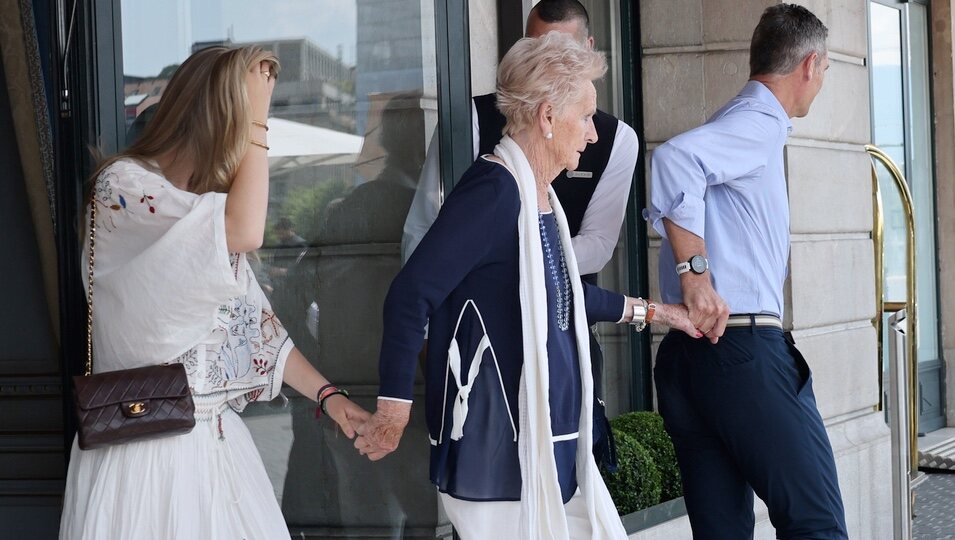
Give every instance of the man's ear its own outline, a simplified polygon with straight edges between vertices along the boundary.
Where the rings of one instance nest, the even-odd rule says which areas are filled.
[[[805,57],[800,66],[803,74],[803,78],[808,81],[814,79],[812,78],[819,75],[816,73],[819,63],[819,56],[817,52],[812,52]]]
[[[594,49],[595,43],[594,37],[593,36],[589,36],[586,41],[586,45],[587,45],[589,49]]]

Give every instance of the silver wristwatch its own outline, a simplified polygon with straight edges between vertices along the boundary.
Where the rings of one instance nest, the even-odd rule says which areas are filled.
[[[695,274],[699,275],[704,273],[708,268],[708,261],[703,255],[694,255],[689,260],[676,265],[676,271],[678,276],[691,271]]]

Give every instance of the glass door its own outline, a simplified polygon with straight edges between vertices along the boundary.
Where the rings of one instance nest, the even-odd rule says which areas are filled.
[[[159,2],[121,0],[122,91],[127,144],[140,133],[176,67],[193,52],[207,46],[258,44],[276,53],[283,67],[273,94],[269,133],[271,190],[265,246],[250,257],[259,281],[298,348],[331,380],[348,388],[356,401],[369,410],[375,410],[382,307],[389,284],[400,267],[399,251],[403,225],[416,188],[427,145],[439,123],[435,1],[423,0],[174,0]],[[428,480],[429,443],[422,410],[414,413],[400,450],[382,462],[368,463],[328,419],[315,420],[314,403],[286,387],[289,403],[254,404],[243,414],[263,458],[293,538],[364,537],[435,537],[439,519],[435,490]]]
[[[939,358],[935,207],[935,182],[933,164],[932,118],[930,88],[928,6],[920,2],[870,1],[870,58],[872,133],[873,144],[887,152],[903,171],[913,198],[916,231],[917,331],[919,370],[919,431],[926,432],[943,427],[945,422],[941,388],[941,362]],[[904,302],[906,297],[906,225],[900,198],[887,170],[878,168],[885,220],[884,298],[886,302]]]
[[[603,365],[601,386],[609,418],[633,410],[635,386],[642,384],[632,353],[640,336],[634,334],[628,325],[601,323],[599,327],[599,340],[603,355]],[[622,55],[620,2],[613,0],[582,0],[590,18],[590,32],[594,39],[594,47],[607,55],[608,71],[603,78],[595,82],[598,107],[624,121],[622,87],[624,80]],[[635,234],[629,230],[625,219],[611,258],[599,274],[599,284],[605,288],[617,291],[631,290],[630,283],[631,268],[629,235]]]

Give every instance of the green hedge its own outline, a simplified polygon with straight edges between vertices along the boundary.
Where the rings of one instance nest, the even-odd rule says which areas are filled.
[[[613,434],[617,445],[618,469],[615,473],[609,473],[601,467],[601,472],[620,515],[628,514],[658,504],[660,500],[661,487],[660,474],[653,462],[650,452],[646,449],[633,437],[618,429],[613,429]]]
[[[660,475],[661,483],[661,503],[683,496],[679,470],[673,445],[669,436],[665,431],[662,417],[656,412],[631,412],[614,418],[611,422],[616,434],[618,430],[636,439],[649,453]]]

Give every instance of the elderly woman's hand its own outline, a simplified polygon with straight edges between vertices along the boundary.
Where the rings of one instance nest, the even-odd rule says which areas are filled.
[[[659,322],[673,329],[682,331],[694,338],[698,338],[702,337],[702,333],[690,322],[686,306],[682,304],[662,304],[657,304],[653,322],[655,323]]]
[[[377,461],[396,449],[403,432],[409,421],[410,416],[411,404],[399,401],[379,399],[377,411],[372,415],[368,421],[358,428],[358,435],[354,445],[362,455],[366,455],[371,461]]]

